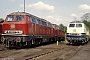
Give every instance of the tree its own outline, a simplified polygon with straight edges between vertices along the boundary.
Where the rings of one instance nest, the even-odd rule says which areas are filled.
[[[90,21],[90,13],[87,13],[85,14],[81,17],[82,21],[85,20]]]
[[[85,25],[89,27],[90,30],[90,13],[87,13],[85,14],[81,17],[82,21]]]
[[[62,24],[60,24],[60,27],[64,29],[65,33],[67,32],[67,27]]]
[[[84,20],[83,19],[83,23],[88,27],[89,27],[90,30],[90,21]]]
[[[0,23],[3,23],[4,21],[4,19],[2,18],[0,18]]]

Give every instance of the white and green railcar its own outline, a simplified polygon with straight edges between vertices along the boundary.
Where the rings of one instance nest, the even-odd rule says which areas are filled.
[[[84,23],[80,22],[70,22],[67,27],[67,36],[66,37],[68,42],[73,44],[74,43],[84,43],[89,41],[90,37],[90,30],[89,29]]]

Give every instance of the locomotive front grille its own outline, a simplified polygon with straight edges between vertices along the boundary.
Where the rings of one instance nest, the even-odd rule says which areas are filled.
[[[79,35],[77,33],[73,33],[70,35]]]

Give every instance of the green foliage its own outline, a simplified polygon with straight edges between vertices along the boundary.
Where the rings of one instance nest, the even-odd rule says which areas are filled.
[[[83,19],[83,23],[87,26],[89,27],[90,30],[90,21],[84,20]]]
[[[60,24],[60,28],[61,26],[64,30],[66,34],[67,31],[67,27],[62,24]]]
[[[86,13],[81,17],[82,21],[85,20],[90,21],[90,13]]]
[[[87,26],[88,26],[90,30],[90,13],[85,13],[81,18],[83,23]]]
[[[3,23],[4,21],[4,19],[2,18],[0,18],[0,23]]]

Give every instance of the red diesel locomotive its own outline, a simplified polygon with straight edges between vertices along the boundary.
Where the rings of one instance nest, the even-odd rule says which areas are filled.
[[[12,13],[11,13],[8,15],[7,16],[4,22],[3,21],[2,32],[2,36],[1,40],[6,46],[7,47],[13,47],[22,46],[26,46],[28,47],[32,45],[36,45],[41,44],[45,42],[50,42],[59,40],[58,41],[64,40],[65,36],[64,35],[64,30],[57,25],[55,24],[53,24],[44,19],[40,18],[28,13],[24,12],[14,12]]]

